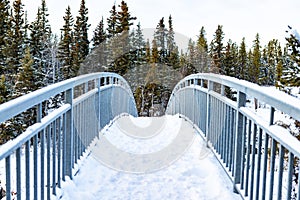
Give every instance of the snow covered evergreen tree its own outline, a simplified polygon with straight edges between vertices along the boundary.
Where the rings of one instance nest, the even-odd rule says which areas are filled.
[[[164,17],[162,17],[159,22],[154,33],[154,39],[156,43],[159,54],[159,60],[158,60],[160,63],[164,63],[166,59],[167,53],[167,30],[164,23]]]
[[[8,22],[8,30],[5,39],[5,46],[3,51],[5,58],[5,70],[6,78],[8,89],[8,100],[12,99],[14,93],[13,88],[16,82],[16,76],[18,69],[21,65],[21,60],[23,56],[24,52],[25,45],[25,29],[26,29],[25,25],[23,5],[21,0],[15,0],[13,3],[13,11],[10,15]]]
[[[51,53],[50,49],[51,41],[51,35],[52,37],[51,29],[48,18],[49,14],[47,13],[48,11],[45,0],[42,0],[41,6],[38,9],[37,15],[35,21],[32,22],[30,26],[30,39],[29,41],[31,49],[31,53],[34,59],[34,67],[37,72],[37,76],[35,79],[37,83],[37,89],[48,85],[48,80],[47,73],[52,65]]]
[[[64,24],[63,28],[61,29],[62,33],[60,42],[58,48],[58,57],[61,63],[61,66],[64,79],[66,79],[77,76],[77,71],[78,73],[79,66],[74,66],[73,63],[73,57],[72,59],[73,53],[74,40],[73,37],[73,31],[72,29],[74,21],[71,12],[70,6],[68,6],[66,10],[65,15],[63,18],[65,23]]]
[[[4,52],[5,50],[7,33],[9,28],[9,15],[10,5],[8,0],[3,0],[1,1],[0,2],[0,74],[4,74],[5,73],[6,57]],[[1,92],[0,94],[1,96]]]
[[[85,5],[85,0],[81,0],[80,8],[79,10],[79,14],[76,19],[76,22],[74,26],[74,52],[72,53],[76,54],[74,58],[76,58],[73,62],[75,69],[77,64],[79,69],[79,66],[83,61],[89,53],[89,45],[88,32],[90,25],[89,23],[88,25],[88,9]]]
[[[292,29],[292,27],[289,27],[288,33],[288,37],[286,37],[287,45],[287,59],[285,68],[282,73],[283,73],[282,76],[281,81],[285,86],[286,90],[290,90],[290,87],[299,87],[300,85],[300,38],[298,32]]]

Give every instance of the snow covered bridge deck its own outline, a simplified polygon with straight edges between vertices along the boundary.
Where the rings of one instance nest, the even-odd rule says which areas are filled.
[[[156,118],[142,118],[124,117],[120,118],[100,133],[100,137],[94,142],[87,153],[78,166],[78,171],[72,181],[69,180],[62,184],[62,188],[59,192],[63,200],[83,199],[96,200],[101,199],[105,200],[118,199],[171,199],[175,200],[190,199],[241,199],[240,195],[233,193],[233,187],[231,181],[210,150],[205,146],[207,145],[191,124],[176,115]],[[128,153],[128,157],[124,160],[124,152]],[[152,155],[159,151],[159,155]],[[113,149],[108,143],[114,146]]]
[[[133,95],[127,81],[116,73],[96,73],[81,76],[54,84],[0,105],[0,120],[2,131],[13,123],[18,122],[30,113],[36,113],[36,123],[23,125],[30,126],[16,138],[0,146],[0,178],[7,200],[13,199],[15,194],[18,199],[47,199],[63,197],[61,199],[102,199],[106,198],[127,199],[187,199],[226,199],[239,198],[238,193],[245,199],[300,199],[300,175],[299,171],[300,143],[291,133],[298,130],[296,120],[300,121],[300,100],[281,92],[229,77],[212,74],[197,74],[186,77],[176,85],[170,97],[166,111],[167,116],[160,118],[134,118],[127,115],[137,117],[137,111]],[[65,100],[53,110],[46,112],[45,105],[52,104],[57,96]],[[262,113],[254,109],[251,102],[259,102],[264,108]],[[113,119],[117,119],[114,123],[110,124]],[[287,129],[285,124],[290,124]]]

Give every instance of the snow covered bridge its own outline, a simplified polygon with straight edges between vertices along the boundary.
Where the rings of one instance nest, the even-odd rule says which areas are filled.
[[[36,112],[36,123],[15,139],[0,147],[0,175],[1,185],[6,192],[6,199],[43,199],[210,199],[300,199],[299,190],[299,172],[300,142],[277,122],[285,119],[300,120],[300,100],[280,92],[228,77],[209,74],[197,74],[186,77],[176,85],[170,98],[166,112],[166,116],[157,118],[138,118],[133,95],[126,81],[118,75],[111,73],[97,73],[77,77],[42,89],[0,105],[0,123],[6,124],[24,112]],[[53,102],[53,98],[61,96],[65,102],[49,112],[44,110],[45,104]],[[253,98],[262,105],[263,109],[253,109]]]

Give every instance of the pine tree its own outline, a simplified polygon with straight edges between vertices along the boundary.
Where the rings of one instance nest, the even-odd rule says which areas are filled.
[[[34,67],[37,72],[36,83],[37,81],[37,88],[40,88],[45,86],[49,83],[48,82],[47,72],[52,65],[51,62],[51,53],[50,49],[51,37],[52,34],[51,29],[48,18],[49,14],[47,13],[48,11],[45,0],[42,0],[41,6],[38,9],[37,15],[35,21],[31,23],[30,28],[30,39],[29,41],[31,49],[31,53],[34,59]]]
[[[299,87],[300,85],[300,75],[299,77],[300,71],[300,39],[296,37],[296,33],[291,29],[293,28],[289,27],[289,34],[287,38],[286,36],[287,46],[287,57],[288,61],[286,62],[286,66],[284,70],[283,69],[282,82],[285,84],[286,88],[285,90],[289,90],[289,87]]]
[[[261,64],[261,60],[260,41],[259,34],[257,34],[254,41],[253,42],[253,51],[251,59],[252,61],[251,66],[249,66],[249,70],[248,72],[249,76],[249,80],[254,83],[258,83],[260,70]]]
[[[93,46],[91,54],[93,54],[97,55],[97,66],[92,67],[94,68],[92,72],[100,72],[102,67],[107,65],[107,35],[104,26],[104,21],[103,16],[101,20],[94,31],[94,35],[92,39]]]
[[[200,31],[200,35],[198,37],[195,52],[196,56],[195,60],[197,64],[196,64],[195,68],[196,66],[197,71],[202,73],[204,72],[208,72],[209,70],[210,58],[208,54],[208,46],[207,41],[205,36],[206,34],[204,27],[202,26]]]
[[[73,43],[73,34],[72,29],[74,20],[71,14],[71,10],[69,5],[66,10],[65,16],[63,17],[65,22],[65,23],[62,29],[61,28],[62,33],[61,40],[59,44],[58,51],[58,57],[61,63],[63,76],[65,80],[66,79],[76,76],[78,71],[78,67],[74,67],[73,64],[73,60],[72,56],[73,56],[72,52],[74,44]]]
[[[204,27],[202,25],[199,36],[198,35],[197,46],[199,49],[203,49],[205,53],[206,52],[208,51],[208,46],[207,41],[205,36],[206,34]]]
[[[0,1],[0,74],[4,74],[5,72],[6,59],[5,54],[6,38],[9,27],[9,13],[10,5],[8,0],[4,0]]]
[[[246,80],[247,66],[247,53],[246,49],[245,38],[243,38],[238,52],[238,64],[236,72],[236,78]]]
[[[133,38],[131,51],[135,52],[135,65],[139,65],[143,64],[145,60],[146,50],[146,43],[144,39],[143,33],[142,31],[140,21],[137,25],[137,28],[135,32],[133,32]]]
[[[117,24],[116,29],[116,33],[128,32],[127,33],[127,35],[130,28],[133,24],[133,22],[132,21],[137,19],[136,17],[132,17],[129,11],[129,9],[126,2],[122,0],[120,5],[119,6],[121,9],[121,11],[117,12],[116,19]]]
[[[234,62],[237,60],[235,60],[237,56],[236,55],[237,51],[236,50],[237,48],[234,42],[233,44],[231,40],[229,40],[226,47],[225,51],[223,65],[224,65],[223,69],[225,70],[221,73],[227,76],[235,76],[236,70],[236,64],[238,63]]]
[[[17,79],[15,86],[14,92],[14,98],[24,95],[31,92],[36,89],[35,76],[35,70],[33,66],[34,61],[30,53],[30,49],[28,46],[25,50],[24,56],[21,61],[21,65],[18,70]],[[12,124],[8,126],[6,131],[8,135],[13,135],[14,138],[23,132],[30,126],[35,123],[35,112],[34,108],[24,112],[16,116],[12,119],[11,118]]]
[[[88,32],[90,25],[89,23],[88,25],[88,8],[86,8],[85,4],[85,0],[81,0],[80,8],[79,12],[79,16],[77,16],[75,25],[74,26],[74,46],[75,48],[73,53],[76,54],[77,54],[76,57],[78,59],[78,63],[75,63],[74,61],[74,65],[78,65],[78,67],[79,68],[80,63],[84,62],[83,61],[89,53],[89,47]],[[73,66],[76,67],[77,67],[77,66]]]
[[[132,20],[135,20],[136,18],[131,16],[129,9],[126,3],[123,0],[119,6],[121,10],[117,12],[114,5],[111,11],[111,16],[108,20],[108,29],[107,27],[109,39],[108,44],[108,60],[109,70],[118,73],[122,75],[126,73],[129,68],[130,68],[132,63],[134,62],[130,51],[130,43],[129,34],[130,26],[133,25]]]
[[[9,28],[6,35],[4,51],[3,51],[6,61],[5,65],[6,77],[7,85],[9,86],[8,90],[9,94],[8,97],[8,101],[12,97],[14,92],[13,89],[13,85],[15,85],[16,80],[16,76],[18,69],[21,65],[21,60],[23,56],[24,50],[25,44],[24,46],[25,36],[25,28],[24,14],[23,5],[21,0],[15,0],[13,3],[13,12],[10,13],[10,18],[8,22],[8,26]]]
[[[261,65],[259,71],[259,77],[258,81],[260,85],[267,85],[268,81],[268,72],[269,68],[268,70],[269,65],[268,63],[267,48],[264,48],[262,51]]]
[[[157,45],[155,38],[152,42],[152,48],[151,59],[151,63],[158,63],[159,61],[159,53]]]
[[[112,7],[112,10],[110,12],[110,16],[111,17],[107,18],[107,37],[109,38],[114,37],[117,33],[116,28],[117,30],[117,15],[116,6],[115,3]]]
[[[175,38],[175,33],[173,29],[173,24],[172,17],[170,14],[168,22],[169,26],[167,36],[167,46],[168,56],[170,56],[171,52],[173,52],[176,47]]]
[[[146,62],[149,63],[150,63],[151,59],[151,49],[149,39],[147,39],[146,46],[145,45],[146,50],[145,54]]]
[[[214,38],[212,42],[212,45],[210,50],[211,52],[214,65],[215,68],[216,66],[216,72],[219,73],[223,73],[221,72],[225,70],[222,70],[223,66],[222,65],[224,53],[224,49],[223,42],[224,34],[222,28],[223,28],[222,25],[218,25],[218,27],[215,33]]]
[[[34,60],[33,59],[30,53],[30,49],[28,46],[25,50],[25,54],[23,59],[21,61],[22,65],[19,67],[17,77],[17,81],[15,85],[15,97],[18,97],[26,94],[35,90],[36,88],[35,83],[36,85],[35,78],[35,70],[33,67]]]
[[[164,22],[164,18],[165,17],[161,18],[158,24],[154,33],[154,39],[156,42],[157,47],[159,54],[159,62],[164,63],[167,55],[166,51],[166,47],[167,37],[166,39],[167,33],[167,28],[166,30]]]
[[[275,85],[277,88],[281,88],[282,87],[281,82],[281,80],[283,72],[283,56],[280,44],[278,47],[277,53],[278,51],[277,60],[276,72],[275,81],[276,79]]]
[[[93,45],[94,48],[99,45],[104,43],[106,40],[107,35],[106,34],[104,27],[104,23],[103,16],[101,20],[94,31],[94,35],[92,39]]]

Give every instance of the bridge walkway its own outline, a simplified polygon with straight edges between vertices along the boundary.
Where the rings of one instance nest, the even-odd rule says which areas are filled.
[[[192,126],[192,125],[177,115],[169,116],[171,115],[157,118],[135,118],[130,116],[126,116],[118,119],[113,123],[105,127],[100,134],[100,138],[93,142],[85,156],[77,166],[78,170],[72,181],[68,180],[62,184],[62,188],[59,192],[62,199],[66,200],[73,199],[163,199],[241,199],[240,195],[233,193],[232,183],[219,163],[211,151],[206,146],[205,142]]]

